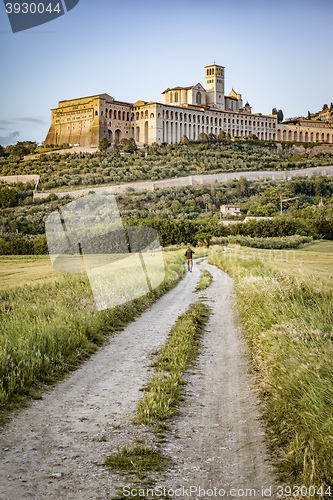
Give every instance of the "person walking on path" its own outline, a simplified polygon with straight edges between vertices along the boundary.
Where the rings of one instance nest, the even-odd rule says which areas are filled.
[[[194,251],[188,246],[185,253],[186,258],[186,262],[188,271],[192,272],[193,262],[192,257],[194,253]]]

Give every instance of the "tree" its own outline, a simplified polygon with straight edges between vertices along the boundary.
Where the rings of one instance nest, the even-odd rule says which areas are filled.
[[[99,143],[99,148],[101,151],[105,151],[110,145],[110,143],[106,137],[105,137],[101,139]]]
[[[307,119],[310,120],[311,120],[311,114],[309,110],[308,112]]]
[[[224,141],[226,137],[226,133],[222,130],[221,130],[218,137],[218,140],[223,142]]]
[[[283,112],[281,109],[279,111],[278,109],[277,116],[278,123],[281,123],[282,122],[284,117]]]
[[[185,134],[182,138],[181,143],[184,145],[188,145],[190,141],[189,140],[187,136]]]
[[[273,115],[277,115],[278,113],[277,109],[275,108],[273,108],[272,111],[271,115],[272,114]]]
[[[323,111],[327,109],[328,109],[328,105],[326,104],[324,104],[322,110]]]
[[[200,142],[207,143],[208,141],[208,136],[203,132],[201,132],[198,137],[198,141]]]
[[[123,138],[120,142],[122,148],[124,152],[128,152],[131,153],[137,150],[137,146],[135,141],[134,138]]]

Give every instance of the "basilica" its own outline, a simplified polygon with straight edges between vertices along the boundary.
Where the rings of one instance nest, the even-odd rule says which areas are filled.
[[[245,138],[255,136],[261,140],[311,142],[322,142],[333,143],[333,126],[332,121],[300,119],[291,120],[278,124],[277,115],[264,115],[260,113],[253,113],[249,103],[243,104],[242,95],[233,90],[226,96],[224,82],[225,67],[214,64],[205,67],[205,88],[199,83],[192,86],[168,88],[161,93],[161,102],[138,101],[134,103],[118,101],[106,93],[75,99],[60,101],[58,107],[52,110],[52,122],[44,144],[69,144],[83,146],[98,147],[100,140],[105,137],[111,144],[124,138],[134,138],[138,146],[155,143],[160,144],[164,143],[171,144],[179,143],[185,136],[190,140],[197,140],[202,133],[218,135],[223,132],[231,137]]]

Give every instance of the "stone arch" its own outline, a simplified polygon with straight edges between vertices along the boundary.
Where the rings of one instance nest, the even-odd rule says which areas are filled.
[[[108,129],[108,139],[111,144],[113,143],[113,135],[112,130]]]
[[[116,140],[120,141],[121,139],[121,134],[122,136],[121,131],[122,130],[118,129],[115,131],[115,140]]]
[[[294,141],[297,141],[298,137],[297,131],[294,131]]]
[[[151,113],[150,116],[150,118],[154,118],[154,113]]]
[[[292,132],[293,131],[289,130],[288,135],[288,140],[291,141],[292,141]]]
[[[138,126],[136,126],[136,142],[140,142],[140,127]]]

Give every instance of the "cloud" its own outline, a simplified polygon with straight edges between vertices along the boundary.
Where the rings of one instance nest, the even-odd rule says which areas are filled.
[[[20,136],[20,132],[18,131],[16,131],[6,136],[0,136],[0,144],[5,147],[6,146],[17,142],[17,138]]]
[[[0,129],[4,130],[8,129],[8,127],[12,126],[14,122],[11,120],[7,120],[4,119],[0,120]]]
[[[26,117],[22,118],[18,118],[17,121],[21,121],[33,123],[45,125],[46,123],[45,121],[38,118],[30,117]]]

